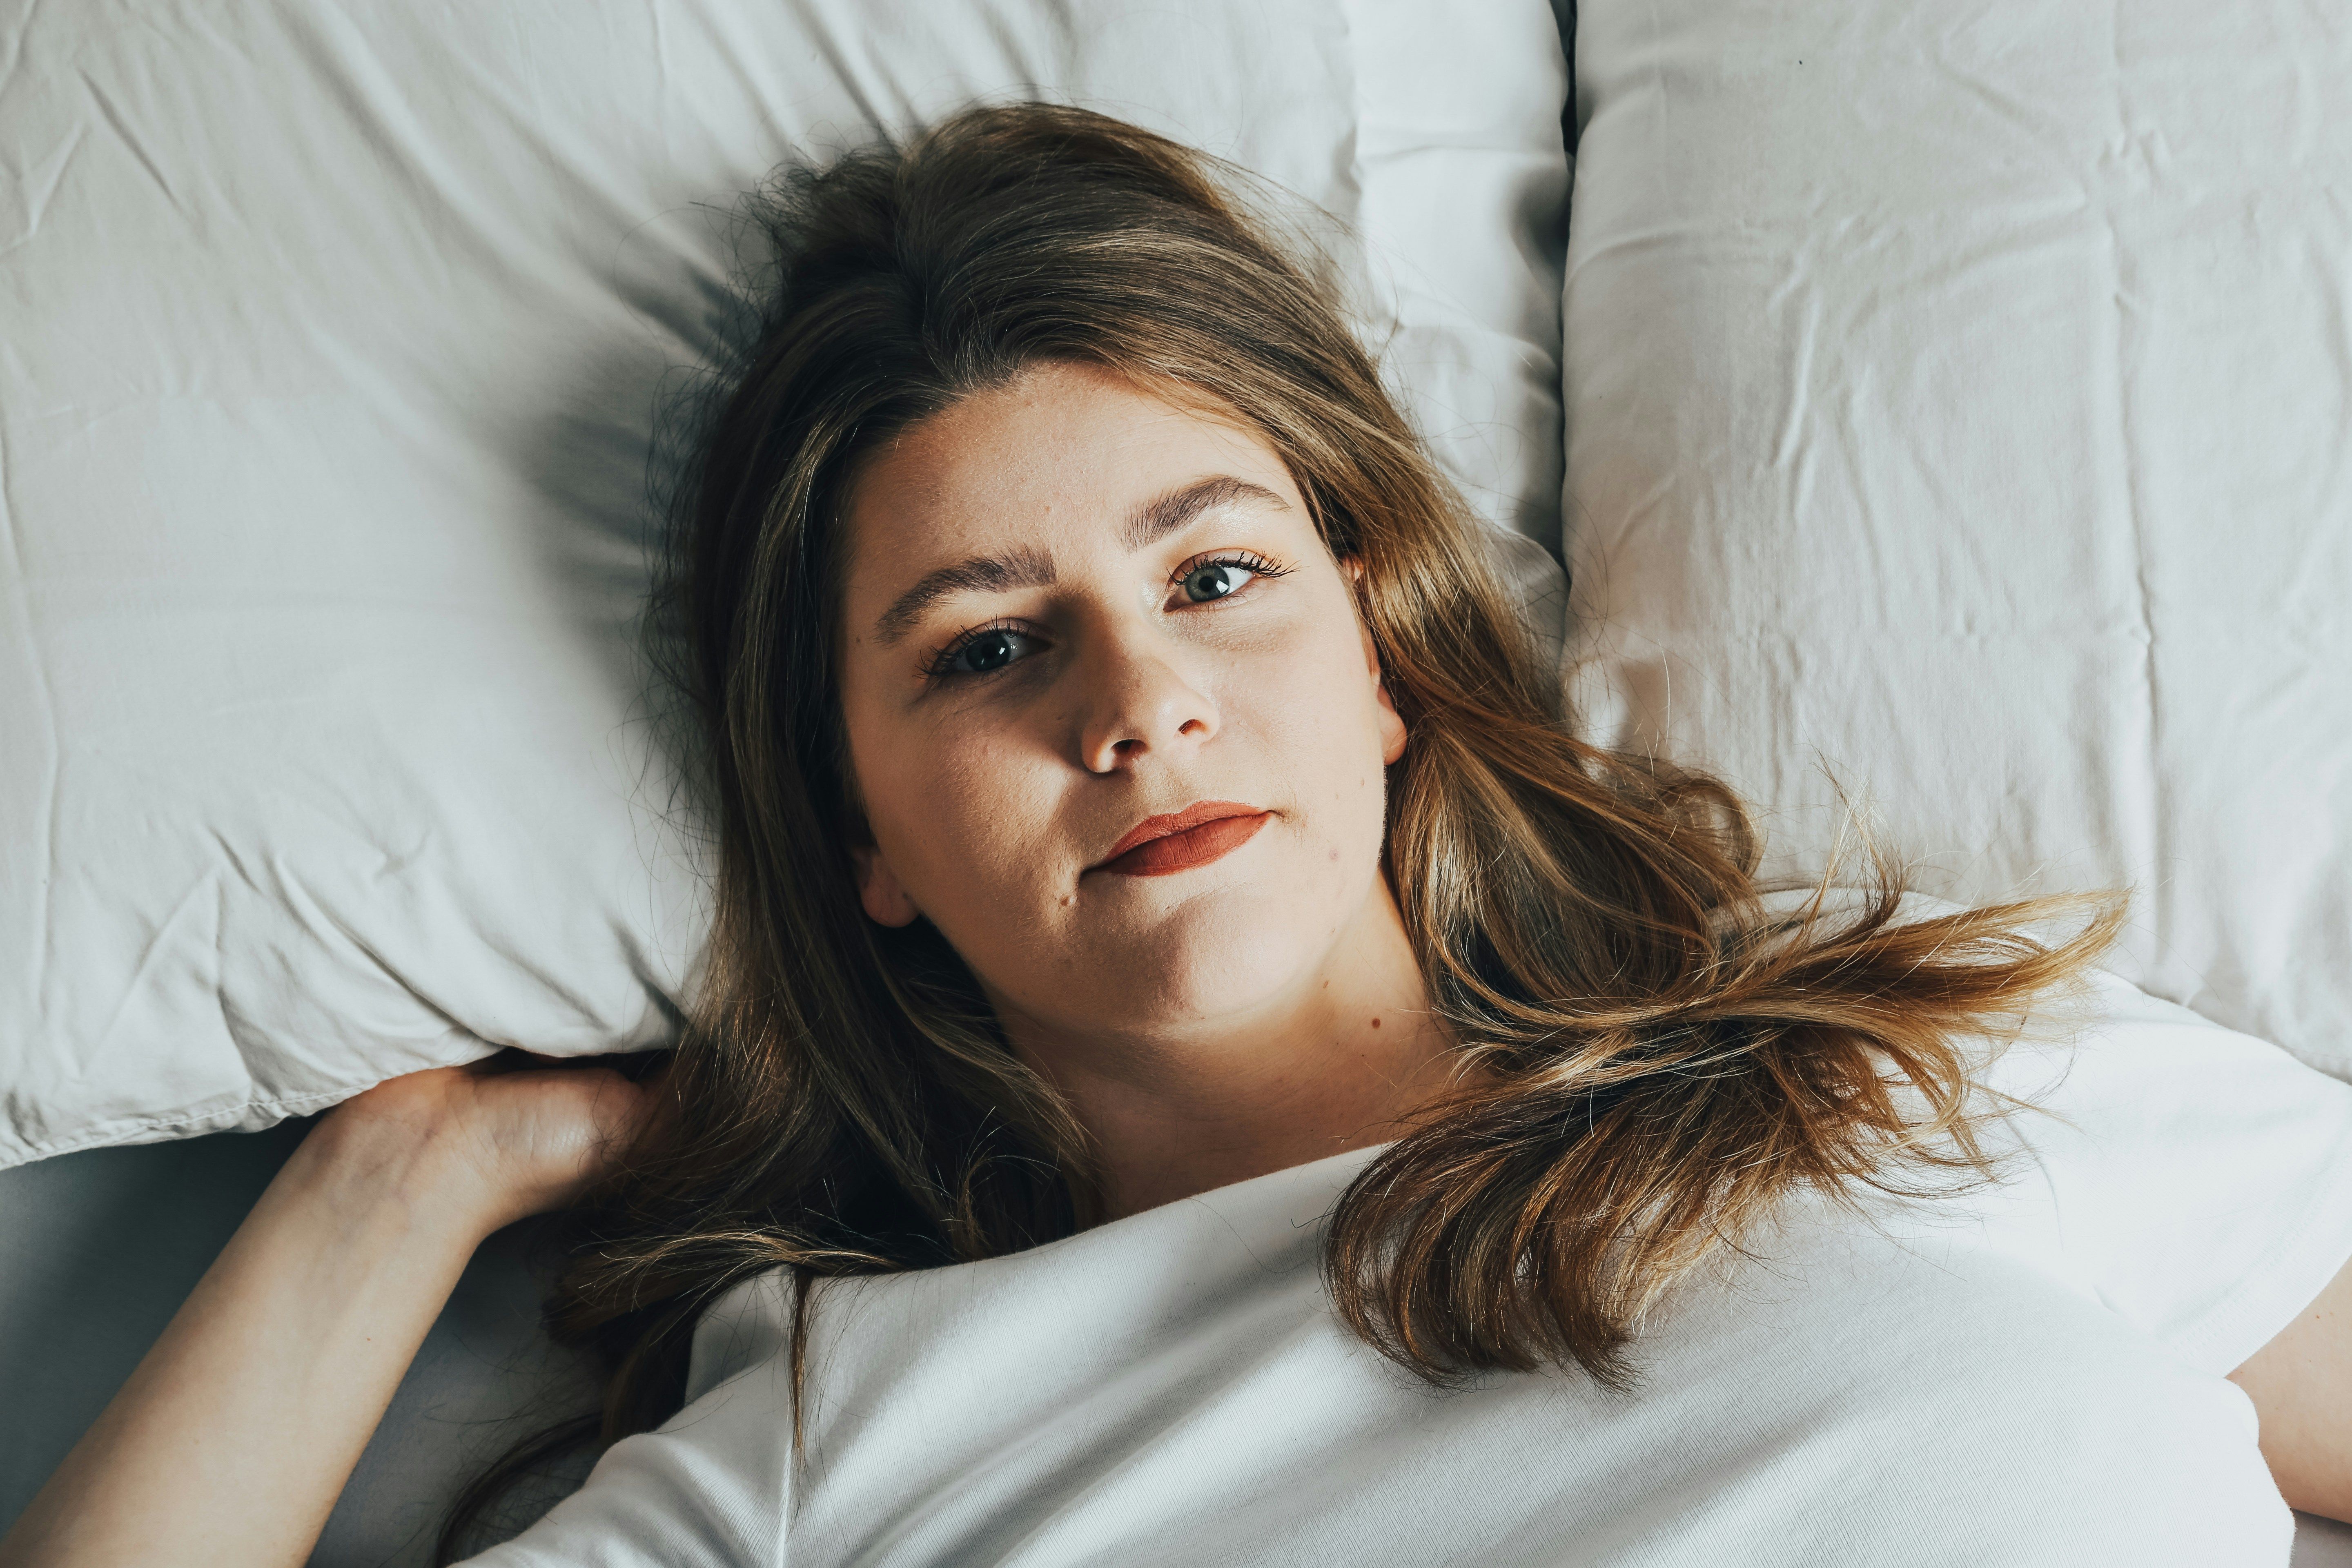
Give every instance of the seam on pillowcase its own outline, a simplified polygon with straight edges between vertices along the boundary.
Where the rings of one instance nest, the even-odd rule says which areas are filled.
[[[100,1147],[131,1145],[142,1142],[131,1134],[169,1130],[195,1135],[225,1130],[253,1111],[275,1111],[278,1121],[289,1120],[318,1107],[350,1098],[373,1085],[362,1084],[272,1099],[253,1099],[237,1105],[199,1114],[180,1113],[119,1120],[102,1123],[77,1136],[52,1142],[23,1145],[24,1156],[9,1165],[27,1163]]]
[[[2320,1167],[2325,1178],[2303,1209],[2222,1299],[2168,1340],[2174,1352],[2196,1365],[2222,1376],[2236,1369],[2299,1316],[2352,1258],[2352,1126],[2340,1131]]]

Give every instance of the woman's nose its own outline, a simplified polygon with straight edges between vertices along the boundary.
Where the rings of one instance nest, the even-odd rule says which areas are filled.
[[[1165,656],[1171,650],[1157,646],[1146,631],[1109,634],[1087,652],[1090,689],[1078,729],[1079,763],[1090,773],[1106,773],[1134,765],[1145,756],[1205,742],[1217,731],[1216,705]]]

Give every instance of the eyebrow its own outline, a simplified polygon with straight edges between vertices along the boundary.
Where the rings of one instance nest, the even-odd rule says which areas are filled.
[[[1213,476],[1186,484],[1142,504],[1129,518],[1122,533],[1122,542],[1130,552],[1141,549],[1188,525],[1204,510],[1245,500],[1287,511],[1287,503],[1265,487],[1230,476]]]
[[[1057,577],[1050,553],[1024,546],[1003,555],[970,557],[930,572],[894,600],[875,623],[875,638],[886,646],[900,641],[932,605],[957,592],[1002,593],[1015,589],[1051,586]],[[1287,510],[1288,504],[1266,488],[1232,476],[1213,476],[1183,485],[1139,505],[1122,526],[1121,542],[1129,552],[1139,550],[1189,525],[1203,512],[1221,506],[1247,501]]]
[[[1049,553],[1024,546],[1003,556],[971,557],[929,572],[894,601],[876,622],[876,639],[887,646],[900,640],[935,602],[959,592],[1000,593],[1018,588],[1048,586],[1055,581],[1055,570]]]

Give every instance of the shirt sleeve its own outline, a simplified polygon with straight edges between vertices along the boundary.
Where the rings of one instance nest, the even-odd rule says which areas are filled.
[[[463,1568],[739,1568],[782,1563],[792,1434],[788,1359],[779,1356],[747,1357],[740,1342],[727,1361],[750,1363],[707,1389],[656,1430],[627,1436],[603,1454],[582,1487],[513,1539],[464,1561]],[[698,1327],[689,1393],[709,1383],[712,1358],[705,1355],[709,1336]],[[723,1318],[715,1331],[740,1331],[740,1322]]]
[[[2352,1256],[2352,1087],[2305,1065],[2278,1047],[2223,1027],[2103,972],[2095,974],[2090,1011],[2071,1040],[2014,1045],[1991,1073],[1993,1086],[2040,1106],[2011,1122],[2022,1148],[2021,1184],[2043,1186],[2046,1219],[2038,1226],[2074,1280],[2195,1365],[2220,1374],[2232,1371],[2298,1316]]]

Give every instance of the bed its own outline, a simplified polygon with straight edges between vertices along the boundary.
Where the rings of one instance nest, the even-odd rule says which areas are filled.
[[[733,326],[734,197],[773,170],[983,95],[1045,96],[1126,114],[1230,156],[1317,237],[1390,377],[1475,510],[1593,738],[1709,763],[1760,804],[1778,873],[1818,873],[1858,803],[1938,894],[2129,884],[2137,916],[2116,963],[2143,986],[2352,1076],[2352,471],[2346,468],[2352,27],[2329,17],[2137,0],[2093,15],[2011,0],[1948,6],[1509,1],[1429,18],[1392,0],[1195,4],[512,3],[431,16],[385,4],[22,7],[0,21],[0,1520],[12,1519],[126,1373],[316,1114],[379,1079],[513,1046],[579,1055],[658,1045],[692,996],[704,865],[633,640],[666,408]],[[522,1422],[578,1405],[589,1383],[535,1325],[541,1231],[527,1223],[478,1256],[344,1494],[314,1563],[422,1563],[450,1489]],[[2352,1563],[2352,1529],[2305,1521],[2296,1562]]]

